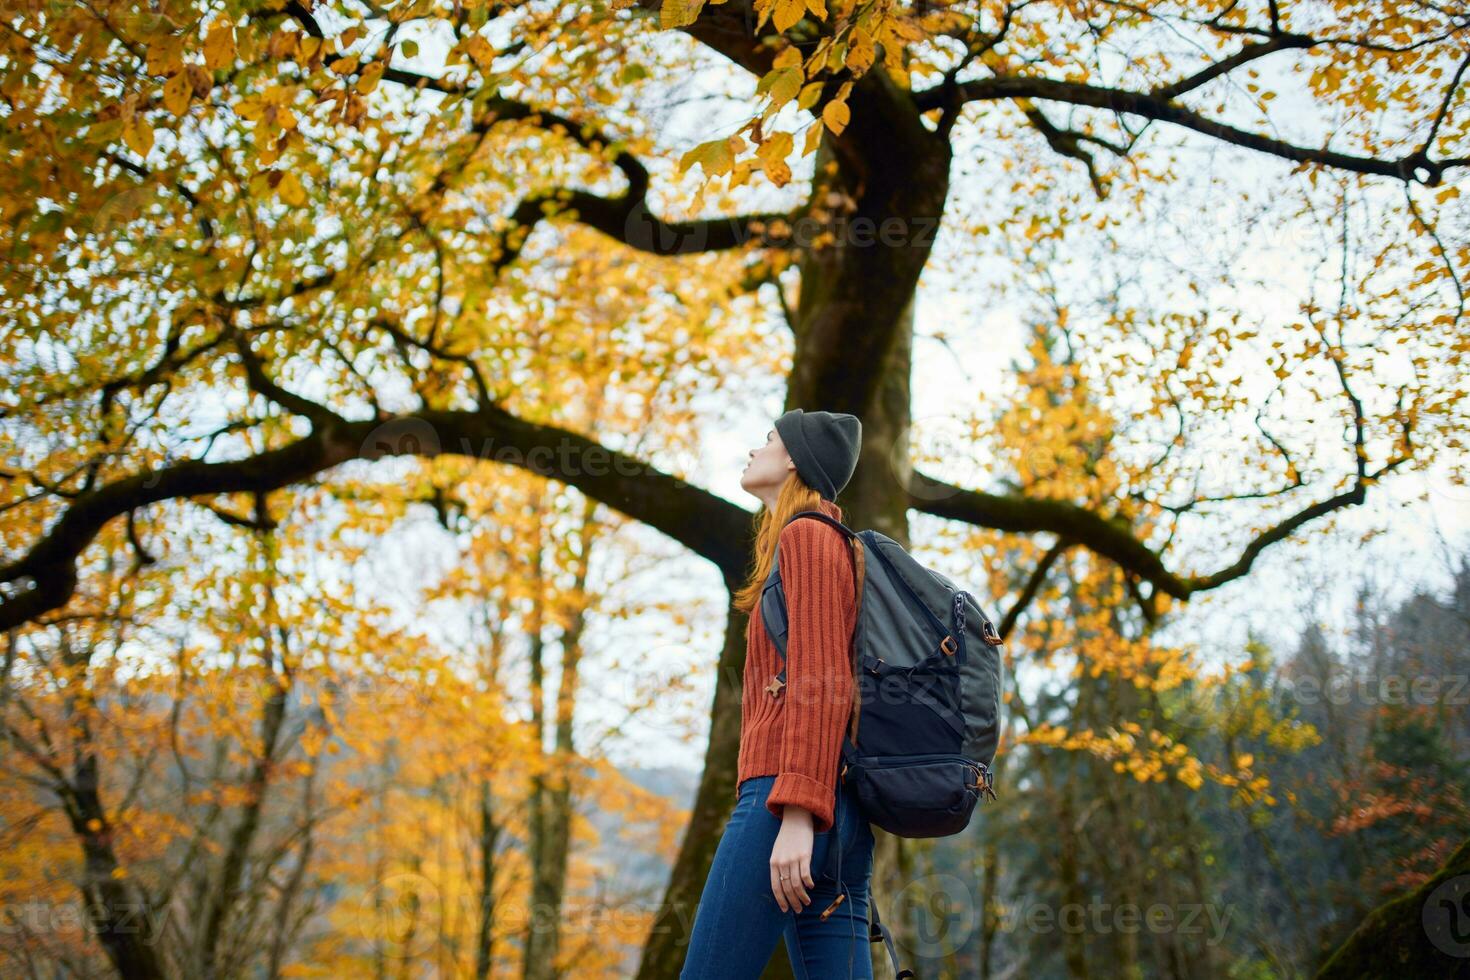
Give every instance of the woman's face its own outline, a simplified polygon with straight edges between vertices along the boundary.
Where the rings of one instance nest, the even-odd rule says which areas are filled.
[[[787,478],[788,473],[795,468],[779,436],[773,428],[768,432],[766,442],[760,447],[750,452],[748,464],[742,473],[740,484],[743,489],[763,499],[773,496]]]

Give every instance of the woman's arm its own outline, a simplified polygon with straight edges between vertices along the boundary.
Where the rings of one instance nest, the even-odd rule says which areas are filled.
[[[779,817],[788,803],[811,812],[815,834],[829,830],[833,821],[836,780],[842,742],[852,700],[849,611],[856,598],[849,546],[840,531],[813,519],[797,519],[782,529],[778,556],[788,618],[785,703],[780,771],[767,799],[767,808]]]

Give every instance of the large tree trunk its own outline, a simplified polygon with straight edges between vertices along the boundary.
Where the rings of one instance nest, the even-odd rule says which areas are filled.
[[[532,910],[533,927],[528,942],[524,973],[526,980],[553,980],[562,973],[557,969],[568,870],[572,801],[569,770],[580,765],[573,740],[573,723],[579,680],[579,669],[586,619],[585,608],[578,608],[562,640],[562,666],[555,707],[555,748],[546,779],[535,779],[539,831],[538,859],[533,863]],[[580,560],[571,594],[585,594],[595,532],[593,517],[599,502],[587,499],[581,529]]]
[[[545,777],[539,771],[531,776],[527,803],[528,855],[532,877],[531,900],[525,930],[522,975],[528,979],[536,968],[533,964],[545,960],[549,934],[557,930],[555,910],[546,910],[536,905],[536,896],[547,892],[545,874],[556,850],[552,837],[555,820],[551,817]],[[533,581],[537,583],[537,592],[529,623],[530,713],[529,727],[533,740],[533,751],[539,756],[544,756],[545,730],[545,592],[544,545],[538,535],[532,569]],[[541,514],[550,489],[544,489],[536,511]],[[537,761],[545,766],[545,757]],[[553,936],[550,941],[553,948],[556,940]]]
[[[981,854],[981,869],[984,877],[980,895],[980,941],[978,951],[978,980],[990,980],[994,974],[993,957],[996,936],[999,930],[999,919],[996,910],[999,899],[999,885],[998,880],[1001,870],[999,846],[999,835],[987,832]],[[1000,770],[998,766],[995,775],[999,780]]]
[[[494,970],[494,942],[497,910],[496,897],[498,847],[505,830],[497,813],[492,774],[488,772],[481,774],[477,805],[478,815],[478,835],[479,887],[476,941],[475,980],[486,980]],[[481,666],[483,681],[488,689],[500,689],[503,648],[504,623],[508,617],[508,608],[488,605],[482,610],[489,641]],[[502,551],[502,558],[509,558]]]
[[[257,838],[273,770],[276,764],[281,732],[286,719],[290,668],[286,655],[284,634],[272,641],[268,630],[264,639],[272,651],[270,692],[262,706],[260,725],[260,753],[252,765],[247,783],[249,796],[230,835],[223,860],[207,897],[198,933],[194,938],[194,969],[200,977],[213,978],[235,972],[227,958],[221,956],[221,947],[241,896],[251,850]]]
[[[83,877],[80,885],[89,925],[120,977],[126,980],[163,980],[169,973],[158,943],[162,920],[152,896],[126,876],[113,844],[116,831],[102,799],[100,763],[90,721],[78,704],[79,694],[68,692],[65,701],[65,715],[74,732],[76,760],[69,774],[64,773],[59,754],[55,756],[56,791],[83,853]],[[62,657],[68,669],[81,675],[90,667],[91,651],[74,647],[63,634]]]
[[[85,737],[86,752],[79,761],[70,784],[62,793],[70,824],[81,842],[84,858],[83,894],[90,924],[118,973],[125,980],[162,980],[166,975],[157,944],[156,925],[148,897],[125,877],[119,877],[120,866],[112,845],[113,830],[100,797],[97,759]]]
[[[845,493],[852,498],[844,509],[849,524],[856,528],[875,528],[906,547],[910,544],[905,504],[893,490],[907,485],[910,469],[908,449],[910,423],[913,301],[904,308],[900,333],[892,352],[875,409],[864,417],[862,461]],[[914,876],[910,873],[911,859],[905,841],[874,827],[875,844],[869,901],[877,903],[900,953],[917,950],[915,909],[898,909],[891,901]],[[874,958],[876,977],[892,971],[884,945],[874,943],[869,952]],[[922,964],[901,955],[901,965],[923,976]]]
[[[495,918],[496,851],[500,835],[500,828],[496,819],[491,781],[487,778],[481,782],[479,802],[479,881],[480,889],[476,943],[476,980],[486,980],[492,973],[493,941]]]
[[[746,615],[731,604],[727,608],[727,627],[715,688],[710,736],[703,771],[683,843],[674,863],[668,887],[652,926],[637,975],[640,980],[663,980],[678,976],[683,963],[697,907],[724,821],[733,807],[741,712],[741,695],[744,664]],[[732,590],[739,587],[739,582],[726,582]]]

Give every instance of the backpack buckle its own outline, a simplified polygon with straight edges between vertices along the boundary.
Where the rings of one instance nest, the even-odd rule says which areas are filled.
[[[987,796],[992,800],[998,799],[993,789],[993,778],[984,766],[971,764],[976,777],[976,784],[966,784],[967,788],[976,790],[982,798]]]
[[[991,646],[998,646],[1003,642],[994,625],[988,619],[982,620],[981,635],[982,639]]]
[[[778,696],[781,690],[786,683],[778,677],[773,675],[771,682],[764,689],[773,697]]]
[[[953,656],[957,651],[958,647],[952,635],[946,635],[940,644],[940,648],[946,655]]]

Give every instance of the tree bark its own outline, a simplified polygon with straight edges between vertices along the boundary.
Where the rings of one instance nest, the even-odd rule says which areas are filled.
[[[554,712],[554,750],[546,779],[534,780],[539,830],[537,859],[533,864],[532,898],[533,928],[529,938],[524,969],[525,980],[554,980],[559,974],[556,963],[561,946],[561,924],[564,917],[565,891],[570,858],[569,847],[573,802],[570,773],[579,763],[572,735],[586,614],[584,606],[577,609],[562,640],[562,663]],[[589,498],[584,505],[578,568],[571,594],[584,596],[595,535],[594,515],[599,503]]]
[[[76,768],[70,785],[63,794],[70,823],[81,842],[84,858],[84,876],[82,888],[89,920],[119,976],[125,980],[162,980],[166,975],[156,942],[157,938],[147,896],[118,874],[120,866],[112,845],[112,828],[100,798],[97,759],[89,746]]]
[[[733,807],[741,714],[742,679],[746,652],[745,643],[746,615],[731,604],[727,606],[727,624],[711,713],[711,731],[700,782],[683,842],[675,860],[668,885],[653,922],[636,977],[640,980],[666,980],[679,974],[685,956],[697,906],[725,820]],[[740,583],[726,581],[732,592]]]
[[[283,636],[270,645],[275,655],[267,667],[271,672],[270,692],[261,708],[260,733],[260,751],[251,768],[247,783],[250,795],[231,834],[219,872],[209,891],[200,928],[195,940],[195,969],[202,978],[219,977],[222,965],[226,975],[233,972],[227,960],[221,965],[219,950],[241,891],[241,885],[252,848],[256,839],[276,757],[281,731],[286,719],[290,674]]]

